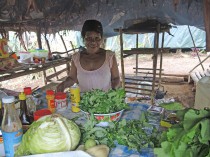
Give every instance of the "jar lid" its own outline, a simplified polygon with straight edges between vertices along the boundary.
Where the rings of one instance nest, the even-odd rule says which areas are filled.
[[[57,92],[55,95],[55,99],[65,99],[66,97],[66,93],[62,92]]]
[[[54,91],[52,90],[47,90],[46,93],[46,95],[54,95]]]
[[[24,89],[24,93],[27,95],[31,95],[32,93],[31,87],[25,87]]]
[[[24,92],[21,92],[19,95],[19,100],[26,100],[26,96]]]
[[[2,102],[5,103],[13,103],[15,101],[15,97],[13,96],[6,96],[2,98]]]

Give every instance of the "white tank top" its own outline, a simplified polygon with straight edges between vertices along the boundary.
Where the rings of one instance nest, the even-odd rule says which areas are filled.
[[[84,92],[89,91],[95,89],[101,89],[105,91],[109,90],[111,87],[111,68],[113,63],[113,59],[114,53],[111,51],[106,51],[106,57],[104,62],[102,66],[98,69],[92,71],[88,71],[82,68],[81,64],[80,63],[80,53],[82,52],[75,53],[72,57],[72,59],[77,69],[77,77],[79,85],[81,92]]]

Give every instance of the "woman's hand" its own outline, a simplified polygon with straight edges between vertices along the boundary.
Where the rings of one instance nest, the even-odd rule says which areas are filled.
[[[56,90],[56,92],[63,92],[65,88],[65,81],[61,82],[61,83],[57,85]]]

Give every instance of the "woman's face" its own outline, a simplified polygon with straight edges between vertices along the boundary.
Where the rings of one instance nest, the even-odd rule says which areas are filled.
[[[100,48],[100,46],[102,42],[102,38],[100,34],[100,33],[92,31],[87,31],[89,32],[86,32],[85,36],[84,41],[87,51],[87,52],[92,54],[98,52],[98,51]]]

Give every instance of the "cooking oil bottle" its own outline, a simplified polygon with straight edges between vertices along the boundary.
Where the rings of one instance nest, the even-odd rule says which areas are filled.
[[[71,107],[72,111],[73,112],[79,112],[80,110],[79,106],[80,98],[80,89],[78,85],[78,84],[75,83],[74,85],[70,87],[70,93],[71,103],[72,109]]]

